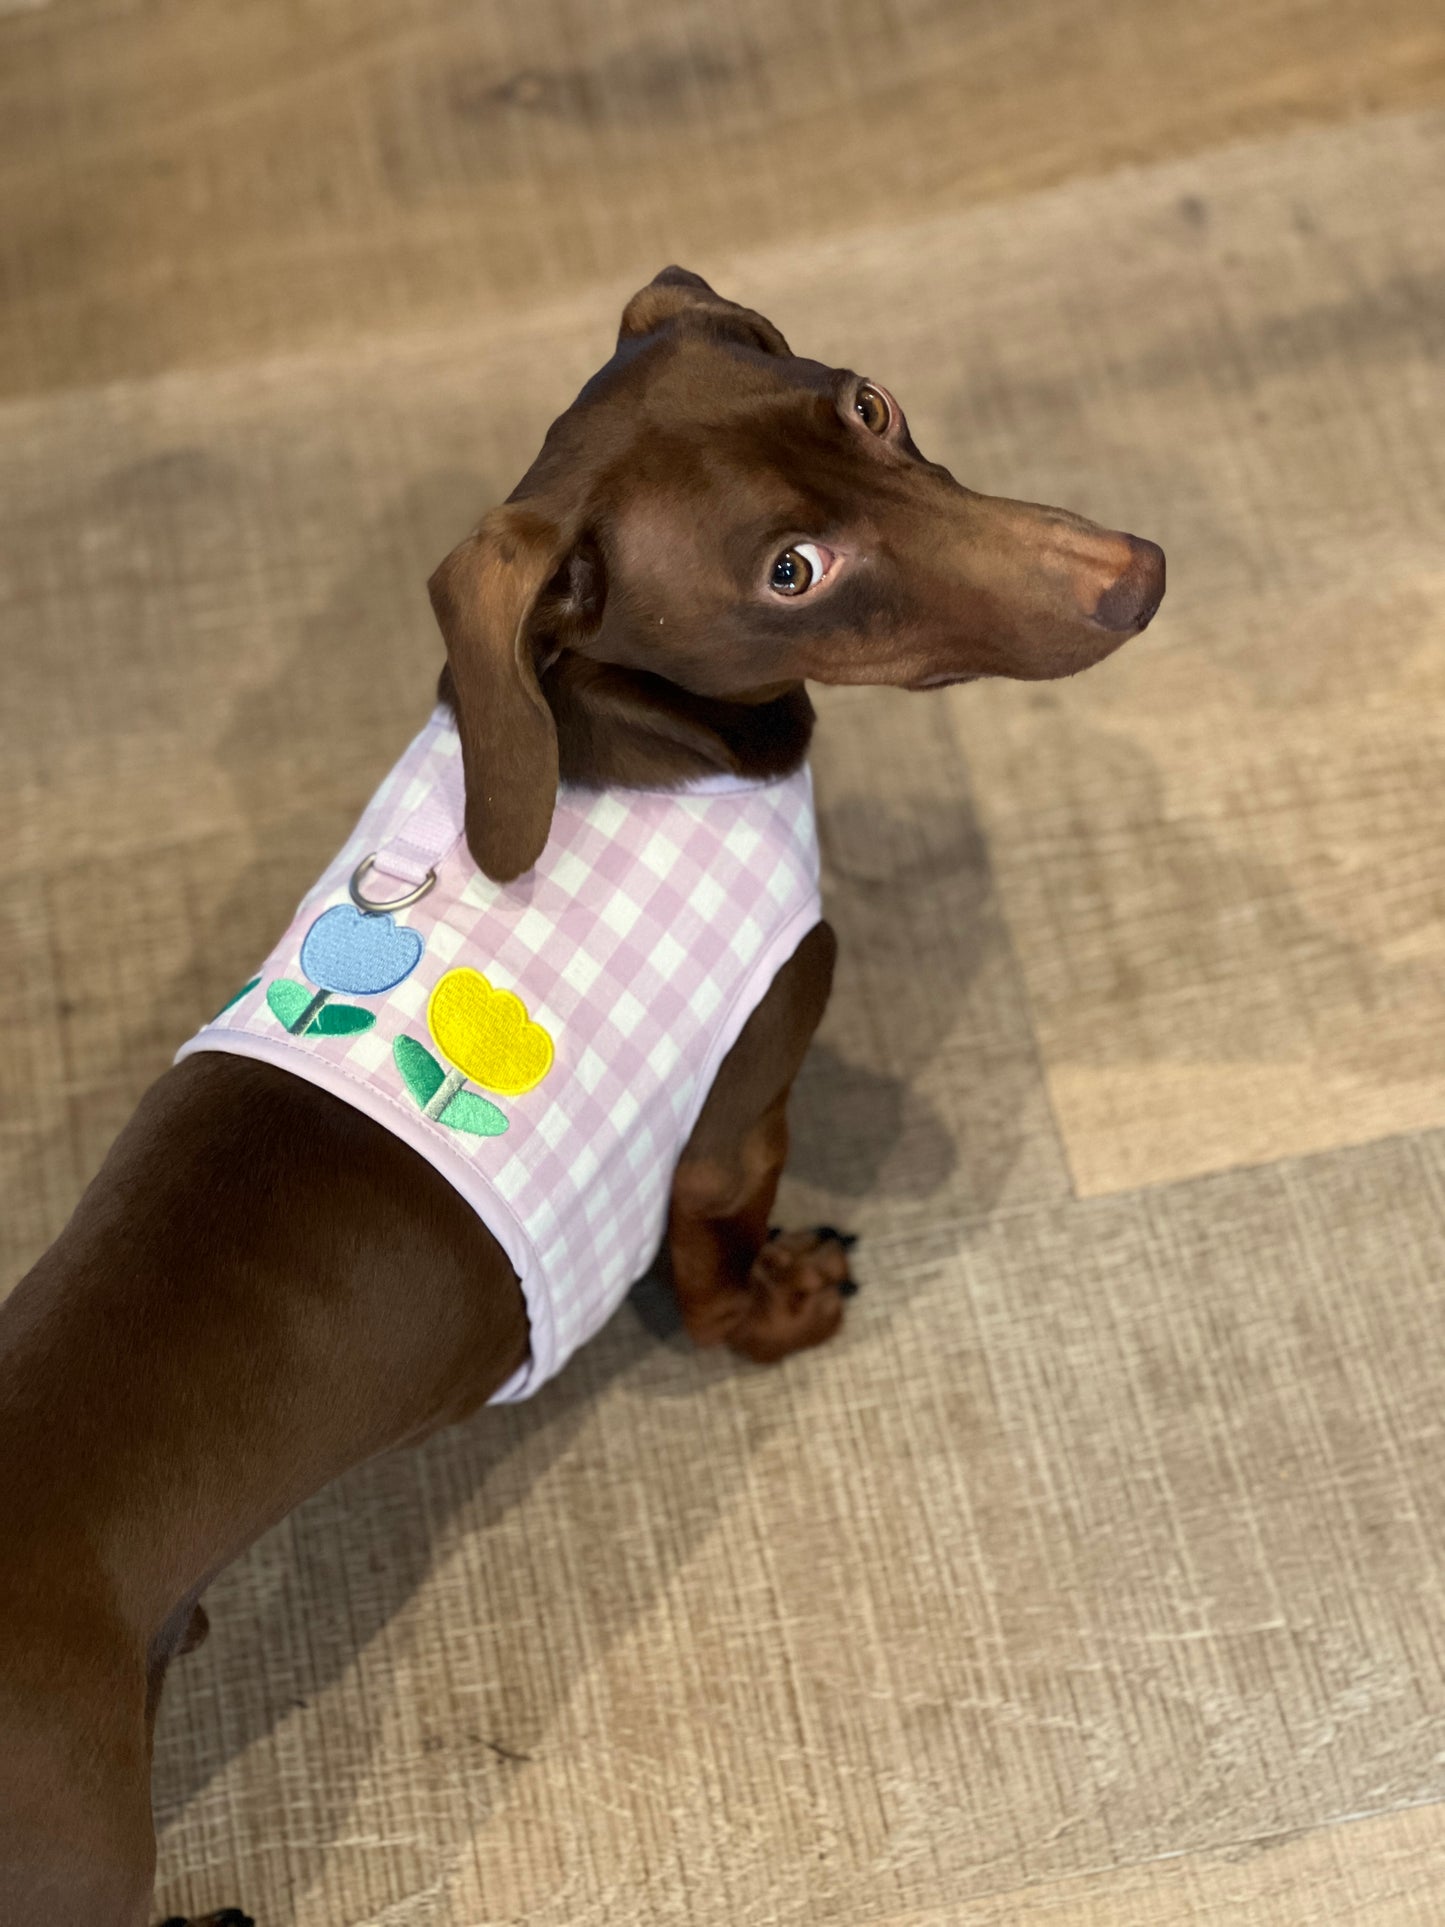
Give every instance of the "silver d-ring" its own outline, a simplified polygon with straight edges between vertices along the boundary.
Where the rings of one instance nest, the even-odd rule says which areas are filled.
[[[348,887],[352,901],[366,914],[380,914],[400,910],[414,904],[426,896],[437,882],[435,869],[429,869],[421,882],[408,892],[388,900],[373,900],[363,895],[360,885],[374,867],[376,852],[364,857],[351,876]]]

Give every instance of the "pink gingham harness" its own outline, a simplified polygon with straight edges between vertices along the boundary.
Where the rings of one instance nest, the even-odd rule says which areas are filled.
[[[479,872],[463,840],[461,752],[452,713],[440,705],[387,777],[255,979],[177,1054],[223,1050],[276,1063],[363,1110],[426,1157],[477,1210],[516,1268],[530,1313],[531,1359],[496,1399],[531,1395],[604,1323],[654,1256],[664,1232],[671,1176],[720,1063],[780,967],[820,916],[816,827],[808,770],[762,785],[718,777],[677,792],[560,790],[550,840],[533,871],[504,887]]]

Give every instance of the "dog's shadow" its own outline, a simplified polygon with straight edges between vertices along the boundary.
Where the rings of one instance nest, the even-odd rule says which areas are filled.
[[[813,1206],[864,1234],[911,1229],[944,1217],[961,1224],[988,1216],[1000,1201],[1030,1129],[1051,1130],[1040,1096],[1039,1070],[1007,932],[997,906],[987,846],[978,826],[963,759],[944,704],[881,689],[824,701],[812,759],[818,800],[825,911],[839,936],[839,957],[832,1001],[794,1090],[786,1199],[794,1210]]]

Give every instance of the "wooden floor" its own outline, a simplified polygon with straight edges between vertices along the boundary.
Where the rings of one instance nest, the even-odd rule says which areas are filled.
[[[646,1290],[540,1398],[358,1473],[287,1521],[212,1589],[212,1640],[175,1669],[156,1744],[161,1912],[242,1903],[264,1927],[813,1927],[1163,1927],[1199,1922],[1439,1924],[1445,1908],[1445,860],[1445,19],[1436,0],[1067,1],[611,2],[0,0],[0,792],[10,993],[0,1018],[0,1290],[52,1237],[143,1087],[264,950],[425,708],[440,652],[420,588],[433,561],[514,478],[608,344],[626,294],[670,258],[774,316],[800,350],[873,372],[901,394],[921,445],[975,487],[1070,505],[1167,547],[1170,597],[1148,636],[1078,683],[906,695],[827,691],[816,759],[828,909],[845,945],[836,999],[797,1096],[789,1211],[861,1229],[865,1289],[838,1344],[773,1374],[690,1355]]]

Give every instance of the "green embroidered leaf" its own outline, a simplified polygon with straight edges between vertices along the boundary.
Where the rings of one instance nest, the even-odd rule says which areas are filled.
[[[209,1021],[213,1024],[228,1010],[236,1004],[260,983],[260,975],[254,977],[235,993],[220,1007]]]
[[[409,1036],[401,1035],[394,1040],[393,1047],[394,1060],[411,1094],[419,1106],[424,1108],[444,1080],[443,1068],[425,1047]]]
[[[331,1035],[342,1035],[362,1032],[372,1027],[376,1020],[375,1013],[359,1007],[345,1004],[330,1003],[324,1006],[308,1028],[308,1034]]]
[[[447,1126],[470,1134],[487,1137],[499,1136],[508,1130],[508,1120],[500,1109],[478,1093],[460,1090],[451,1100],[442,1113],[440,1121]]]
[[[280,979],[269,984],[266,994],[266,1000],[273,1013],[288,1031],[312,1000],[313,992],[307,987],[292,980]]]

